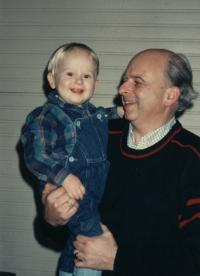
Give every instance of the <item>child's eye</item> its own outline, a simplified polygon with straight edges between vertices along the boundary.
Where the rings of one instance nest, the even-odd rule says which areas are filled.
[[[90,74],[86,74],[85,73],[84,78],[88,79],[92,77]]]
[[[70,77],[74,76],[73,75],[73,73],[71,72],[66,72],[66,75]]]

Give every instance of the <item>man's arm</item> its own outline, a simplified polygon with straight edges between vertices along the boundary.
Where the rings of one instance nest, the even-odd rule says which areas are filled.
[[[78,235],[75,244],[76,250],[75,252],[77,257],[76,264],[77,266],[82,267],[94,268],[104,270],[113,270],[114,261],[117,250],[117,245],[111,233],[106,226],[102,225],[103,234],[96,237],[89,237]],[[42,200],[44,205],[44,216],[46,221],[53,226],[63,225],[67,224],[70,219],[77,211],[79,206],[77,202],[69,197],[66,192],[64,188],[61,186],[57,188],[53,185],[46,183],[42,196]]]
[[[118,247],[111,232],[109,230],[105,225],[102,225],[103,234],[100,235],[95,237],[85,237],[87,236],[78,235],[76,241],[74,242],[76,259],[74,264],[78,267],[82,267],[93,268],[101,270],[113,270],[114,266],[115,258],[117,251]]]

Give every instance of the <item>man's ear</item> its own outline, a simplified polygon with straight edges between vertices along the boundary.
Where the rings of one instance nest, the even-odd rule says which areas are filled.
[[[52,89],[55,89],[56,85],[55,87],[55,80],[53,75],[50,71],[47,75],[47,77],[49,84]]]
[[[180,90],[177,86],[173,86],[167,89],[165,94],[164,103],[166,106],[170,106],[177,103],[180,96]]]

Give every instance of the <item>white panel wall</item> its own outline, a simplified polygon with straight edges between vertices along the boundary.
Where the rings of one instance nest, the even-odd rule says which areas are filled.
[[[200,0],[194,0],[72,0],[34,0],[0,0],[0,270],[17,272],[17,276],[55,276],[55,272],[59,253],[55,249],[59,243],[59,232],[55,232],[45,226],[34,227],[34,223],[37,212],[37,197],[34,191],[34,179],[26,172],[20,157],[18,143],[21,129],[26,115],[36,106],[42,104],[45,98],[42,88],[42,74],[49,56],[53,50],[63,43],[73,41],[83,42],[94,48],[100,57],[101,65],[100,82],[94,98],[94,104],[110,105],[116,92],[116,87],[121,74],[130,58],[137,52],[146,48],[154,47],[158,48],[162,47],[186,54],[191,62],[194,72],[194,81],[196,89],[200,90]],[[180,119],[186,127],[200,135],[200,99],[198,99],[192,109]],[[51,246],[46,245],[51,242]]]

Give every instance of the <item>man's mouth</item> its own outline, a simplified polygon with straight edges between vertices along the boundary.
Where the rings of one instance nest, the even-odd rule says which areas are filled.
[[[122,99],[123,105],[135,104],[137,102],[136,98],[126,99],[122,98],[124,99]]]

